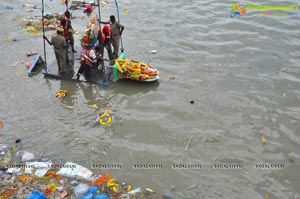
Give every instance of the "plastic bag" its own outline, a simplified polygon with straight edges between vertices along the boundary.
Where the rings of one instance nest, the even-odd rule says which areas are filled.
[[[23,151],[22,158],[21,157],[21,162],[25,162],[34,160],[35,156],[34,154],[26,151]]]
[[[109,195],[108,194],[100,193],[99,194],[95,194],[93,198],[94,199],[108,199],[109,197]]]
[[[4,156],[5,155],[7,150],[8,150],[8,146],[3,144],[0,144],[0,156]]]
[[[82,183],[78,185],[74,188],[74,193],[77,199],[79,199],[88,193],[89,190],[89,186],[86,184],[82,184]]]
[[[33,192],[24,199],[46,199],[45,193],[44,195],[43,193],[36,191],[31,191]]]
[[[78,178],[87,180],[92,176],[92,172],[86,168],[82,166],[75,163],[70,162],[66,162],[68,163],[65,163],[64,167],[60,169],[57,173],[59,175],[71,178]]]

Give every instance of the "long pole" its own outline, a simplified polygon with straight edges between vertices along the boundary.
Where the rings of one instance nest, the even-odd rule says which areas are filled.
[[[118,22],[120,23],[119,9],[118,6],[117,0],[115,0],[116,8],[117,8],[117,12]],[[121,44],[121,52],[124,52],[123,43],[122,39],[122,35],[120,36]]]
[[[101,30],[101,19],[100,6],[99,0],[97,0],[98,4],[98,8],[99,20],[99,30]]]
[[[47,66],[46,51],[45,38],[44,40],[45,34],[45,28],[44,23],[45,25],[44,18],[44,0],[42,0],[42,23],[43,35],[43,39],[44,55],[44,59],[45,63],[44,61],[45,69],[45,73],[48,73]]]

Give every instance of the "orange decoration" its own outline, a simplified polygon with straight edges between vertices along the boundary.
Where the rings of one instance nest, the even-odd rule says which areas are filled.
[[[109,105],[105,105],[103,109],[105,111],[110,111],[110,106]]]
[[[246,10],[239,6],[241,5],[238,5],[238,7],[239,8],[237,8],[240,13],[242,14],[246,14]]]
[[[52,176],[53,177],[58,181],[62,179],[62,177],[57,174],[56,173],[52,171],[49,171],[43,176],[48,177]]]
[[[11,189],[6,189],[1,195],[9,197],[13,195],[14,195],[15,191]]]
[[[19,180],[23,182],[27,182],[31,180],[31,178],[29,178],[29,177],[25,175],[22,175],[18,177]]]
[[[112,176],[109,174],[107,173],[101,177],[90,184],[92,186],[100,186],[106,181],[108,181],[112,179]]]

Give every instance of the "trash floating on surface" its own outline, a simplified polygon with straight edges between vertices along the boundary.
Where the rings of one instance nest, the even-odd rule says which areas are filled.
[[[187,144],[185,148],[185,151],[187,151],[189,147],[192,142],[192,136],[189,136],[189,138]]]
[[[89,106],[91,107],[89,108],[97,109],[95,110],[99,109],[97,105],[98,104],[94,104]]]
[[[102,125],[105,126],[110,126],[111,122],[112,124],[113,118],[112,113],[110,108],[111,107],[107,105],[105,106],[104,106],[102,111],[99,114],[96,120],[98,122]]]
[[[129,10],[128,9],[124,9],[124,13],[127,14],[129,13]]]
[[[112,121],[112,117],[110,113],[105,113],[107,112],[103,113],[100,115],[99,123],[104,126],[110,126],[110,125]]]
[[[19,61],[18,61],[13,64],[9,66],[13,67],[20,63]]]
[[[148,52],[151,54],[155,54],[159,51],[155,50],[152,50]]]
[[[269,195],[265,194],[267,195],[264,195],[264,197],[265,199],[269,199]]]
[[[28,56],[28,57],[34,55],[39,54],[35,51],[29,51],[31,52],[25,54]]]
[[[11,40],[7,38],[7,39],[4,40],[5,43],[10,43],[11,41]]]
[[[63,89],[59,90],[56,92],[56,97],[61,98],[65,97],[68,92],[67,90],[61,90]]]
[[[42,31],[43,26],[42,28],[43,21],[42,17],[36,17],[32,18],[26,18],[21,21],[22,24],[24,29],[32,35],[35,35]],[[58,14],[54,15],[52,15],[49,14],[44,17],[45,25],[45,31],[55,30],[57,25],[57,21],[62,17]]]
[[[264,144],[266,143],[266,139],[265,135],[262,134],[260,137],[260,141]]]
[[[24,5],[28,8],[35,9],[37,8],[37,5],[35,4],[26,4]]]
[[[23,151],[22,146],[22,141],[16,141],[16,143],[10,146],[5,144],[0,144],[0,177],[1,181],[0,192],[0,196],[9,199],[21,198],[30,199],[44,199],[48,198],[55,199],[69,198],[94,199],[122,198],[123,199],[144,199],[145,197],[153,199],[162,199],[163,197],[159,195],[149,188],[136,188],[132,190],[132,186],[124,182],[121,182],[115,179],[108,173],[103,175],[93,173],[88,169],[82,166],[72,162],[67,162],[62,165],[55,163],[52,164],[52,161],[45,157],[39,156],[34,157],[33,163],[29,161],[22,163],[19,158]],[[36,176],[36,171],[43,169],[42,167],[49,170],[40,176]],[[10,174],[8,171],[10,169],[15,171]],[[33,170],[30,172],[26,172],[27,169]],[[44,162],[41,160],[48,160],[48,162]],[[16,164],[16,168],[12,166]],[[27,152],[29,154],[33,153]]]
[[[42,86],[48,84],[46,83],[48,82],[45,81],[41,82],[41,84]]]
[[[4,124],[1,120],[0,122],[0,128],[1,130],[4,126]]]

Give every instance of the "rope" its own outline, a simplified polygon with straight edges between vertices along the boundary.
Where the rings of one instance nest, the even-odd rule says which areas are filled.
[[[117,13],[118,21],[120,24],[120,18],[118,5],[117,0],[115,0],[116,7],[117,9]],[[122,38],[122,35],[120,36],[121,44],[121,51],[123,54],[124,50]]]

